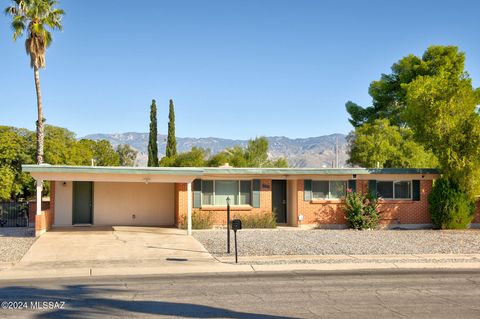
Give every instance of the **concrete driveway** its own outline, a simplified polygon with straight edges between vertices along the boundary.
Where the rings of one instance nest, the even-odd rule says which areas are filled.
[[[193,265],[208,269],[219,264],[194,237],[186,235],[186,231],[173,228],[141,227],[76,227],[74,228],[56,229],[46,233],[39,238],[14,268],[18,272],[26,271],[30,272],[36,271],[41,278],[43,274],[51,274],[46,277],[61,271],[74,275],[85,275],[86,272],[105,275],[122,273],[129,274],[159,273],[170,268],[186,269]]]

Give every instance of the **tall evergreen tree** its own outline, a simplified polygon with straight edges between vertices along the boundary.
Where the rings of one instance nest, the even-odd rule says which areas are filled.
[[[175,117],[173,100],[171,99],[170,98],[169,105],[169,114],[168,133],[166,149],[166,157],[173,158],[177,155],[177,148],[175,132]]]
[[[149,133],[148,156],[148,167],[159,167],[158,153],[157,136],[158,136],[157,131],[157,111],[156,102],[154,98],[152,101],[150,113],[150,129]]]

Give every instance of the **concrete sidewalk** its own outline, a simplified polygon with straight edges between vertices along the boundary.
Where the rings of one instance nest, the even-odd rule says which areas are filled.
[[[78,277],[123,276],[137,276],[160,275],[216,273],[242,273],[286,271],[328,271],[351,270],[349,271],[376,269],[480,269],[480,257],[477,253],[470,255],[426,255],[344,256],[281,256],[253,257],[249,260],[243,260],[241,265],[232,263],[232,257],[226,257],[221,260],[209,260],[208,262],[200,260],[152,260],[134,261],[129,264],[110,262],[93,264],[89,265],[80,263],[76,268],[73,264],[61,266],[45,263],[24,263],[0,272],[0,280],[41,278]],[[289,263],[289,261],[299,260],[305,258],[302,263]],[[269,258],[271,263],[258,264],[259,260],[265,262]],[[309,263],[304,261],[311,261],[315,258],[315,263]]]

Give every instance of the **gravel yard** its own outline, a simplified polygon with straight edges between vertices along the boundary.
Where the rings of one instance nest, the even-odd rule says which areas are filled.
[[[371,230],[364,231],[348,230],[320,230],[250,229],[238,231],[239,256],[303,255],[373,255],[396,254],[467,254],[480,253],[480,229],[439,231],[439,230]],[[226,246],[226,230],[200,230],[194,231],[193,236],[203,244],[207,250],[215,256],[226,256],[225,250]],[[233,249],[233,231],[232,233],[232,251]]]
[[[34,234],[35,230],[32,228],[28,228],[18,227],[16,228],[0,228],[0,262],[15,262],[21,259],[31,246],[35,240]]]

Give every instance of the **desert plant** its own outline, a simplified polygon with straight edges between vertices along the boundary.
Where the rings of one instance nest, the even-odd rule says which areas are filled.
[[[465,192],[461,191],[458,185],[452,181],[446,178],[441,178],[435,181],[432,191],[428,197],[430,217],[434,228],[441,229],[465,229],[472,222],[476,209],[475,201],[469,198]]]
[[[275,214],[272,212],[262,212],[260,213],[248,214],[242,215],[242,216],[238,218],[241,219],[243,228],[275,228],[277,227],[276,218]]]
[[[347,189],[347,194],[345,198],[344,210],[345,216],[350,228],[357,229],[374,229],[378,226],[379,222],[379,218],[378,199],[370,194],[360,194]]]
[[[210,212],[200,211],[193,211],[192,214],[192,229],[209,229],[213,227],[213,213],[209,211]],[[183,217],[183,224],[181,225],[182,229],[186,229],[187,227],[187,217],[185,214]]]

